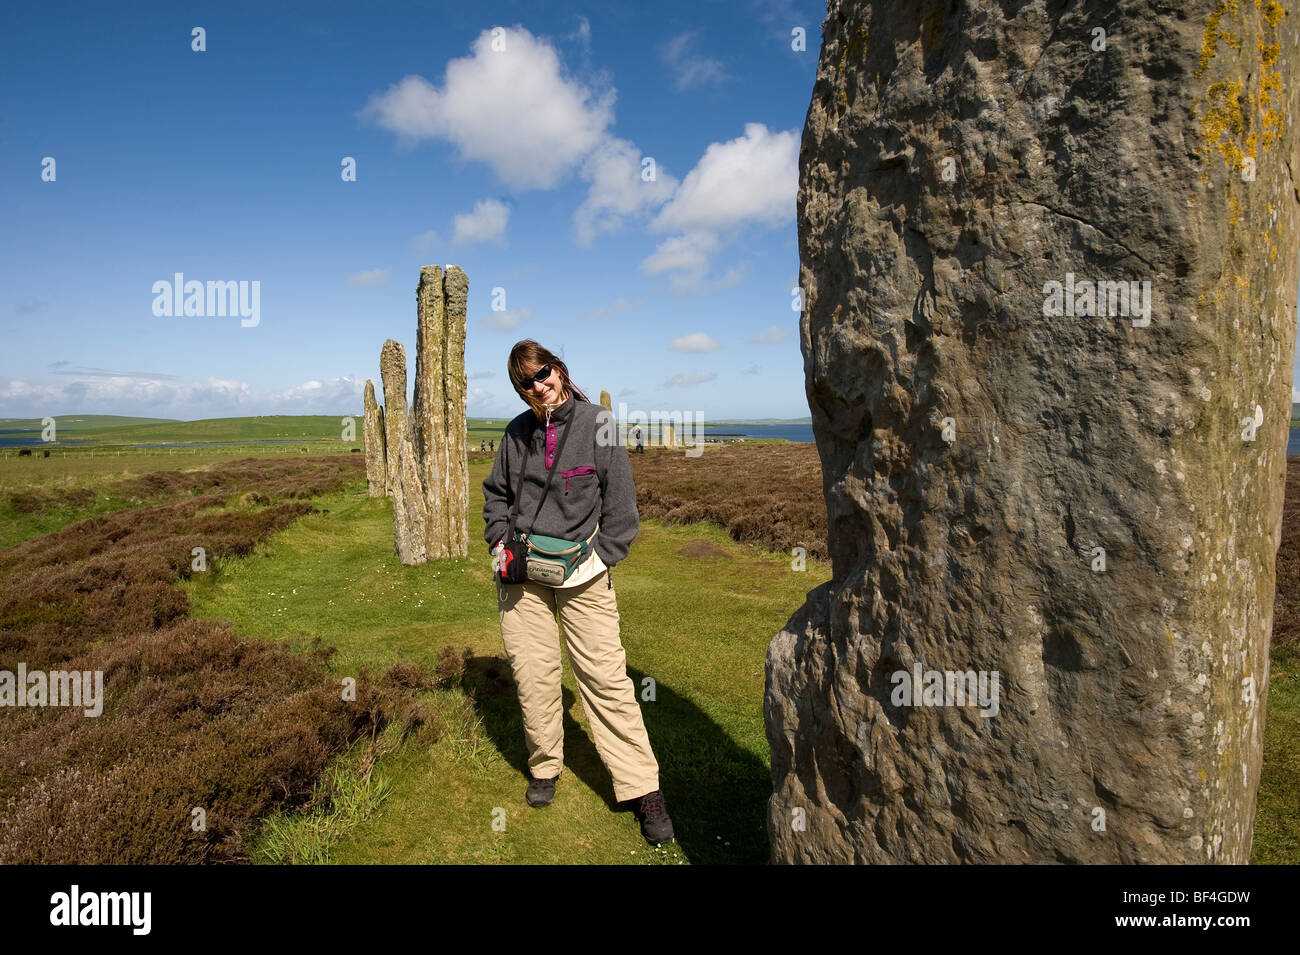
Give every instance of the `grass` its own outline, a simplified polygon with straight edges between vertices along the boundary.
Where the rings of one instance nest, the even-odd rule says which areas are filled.
[[[655,852],[645,845],[630,814],[615,812],[611,785],[593,745],[568,665],[564,677],[566,765],[553,806],[535,811],[524,804],[525,756],[515,688],[501,647],[488,559],[481,537],[481,483],[491,462],[482,455],[471,463],[471,551],[470,557],[404,568],[393,555],[390,503],[367,498],[360,476],[309,498],[315,509],[248,550],[212,560],[210,571],[185,581],[191,616],[227,620],[240,638],[283,645],[322,664],[333,683],[366,670],[402,684],[414,705],[335,754],[292,810],[265,815],[246,847],[248,859],[265,863],[582,862],[653,864],[767,861],[763,813],[770,790],[769,758],[762,717],[764,653],[770,640],[810,590],[829,577],[829,566],[810,558],[807,573],[792,573],[789,555],[731,539],[748,527],[668,522],[688,516],[690,488],[653,451],[633,458],[639,489],[666,506],[665,521],[645,520],[630,556],[614,572],[630,675],[639,689],[653,678],[655,699],[641,703],[680,841]],[[1292,461],[1282,544],[1253,863],[1295,863],[1300,852],[1300,466]],[[0,540],[30,540],[91,512],[106,513],[227,487],[207,473],[217,465],[143,479],[134,456],[125,475],[118,459],[69,457],[70,469],[27,485],[14,470],[36,462],[0,457],[0,520]],[[228,494],[195,514],[255,515],[264,503]],[[263,484],[271,494],[304,489],[275,454]],[[45,495],[33,512],[13,506],[10,493]],[[80,488],[94,491],[93,503],[65,497]],[[437,686],[412,675],[424,670],[440,675]],[[801,473],[804,464],[791,460],[788,473]]]
[[[769,858],[763,816],[771,781],[761,706],[766,646],[809,590],[829,577],[829,566],[810,560],[807,572],[792,572],[789,557],[736,542],[714,525],[671,526],[645,521],[629,557],[614,570],[624,643],[679,840],[658,853],[645,845],[632,814],[616,812],[611,783],[594,747],[568,664],[563,675],[567,765],[552,806],[538,811],[525,805],[526,756],[515,688],[501,646],[489,556],[481,542],[481,484],[489,468],[482,462],[471,467],[471,557],[405,568],[393,556],[390,502],[366,498],[358,485],[316,501],[325,513],[310,514],[245,558],[221,561],[215,573],[186,583],[194,614],[229,621],[241,635],[288,639],[292,647],[307,648],[315,637],[339,649],[329,662],[336,676],[410,662],[439,670],[441,647],[469,648],[459,686],[423,692],[417,698],[426,715],[422,730],[380,761],[391,790],[384,801],[329,842],[327,861],[341,863],[461,862],[762,863]],[[268,829],[254,858],[283,858],[284,820]]]

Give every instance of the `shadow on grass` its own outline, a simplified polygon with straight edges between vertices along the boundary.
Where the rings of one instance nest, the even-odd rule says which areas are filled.
[[[652,746],[660,766],[660,782],[674,826],[677,841],[692,864],[768,864],[770,854],[765,824],[766,805],[772,789],[768,765],[732,741],[723,728],[689,699],[662,683],[656,684],[656,700],[639,702]],[[473,657],[465,667],[464,684],[488,735],[505,759],[520,773],[520,800],[528,778],[527,755],[518,696],[507,659],[495,657]],[[565,770],[583,781],[604,800],[611,811],[629,811],[615,801],[611,779],[592,741],[570,712],[581,703],[566,686],[563,691]],[[629,667],[627,672],[635,687],[641,687],[645,673]]]

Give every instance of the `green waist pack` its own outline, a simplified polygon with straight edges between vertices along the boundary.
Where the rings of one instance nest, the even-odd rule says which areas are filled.
[[[550,586],[559,586],[569,579],[575,569],[584,562],[599,528],[598,524],[586,541],[573,541],[536,534],[520,534],[517,538],[527,543],[526,573],[529,581]]]

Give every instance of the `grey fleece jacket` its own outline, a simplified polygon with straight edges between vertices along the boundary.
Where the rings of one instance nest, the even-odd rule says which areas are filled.
[[[549,415],[554,429],[548,437],[548,427],[529,409],[512,420],[506,428],[490,474],[483,484],[485,535],[489,550],[506,535],[513,498],[526,451],[528,455],[520,504],[516,516],[515,530],[572,540],[586,540],[599,521],[599,531],[592,545],[602,561],[610,568],[627,555],[640,526],[630,457],[623,445],[597,445],[595,432],[607,421],[606,430],[612,435],[615,427],[609,412],[599,406],[578,399],[571,393],[567,401]],[[555,453],[565,429],[573,428],[563,448],[561,460],[553,460],[548,473],[546,457]],[[531,523],[549,476],[552,487],[535,522]]]

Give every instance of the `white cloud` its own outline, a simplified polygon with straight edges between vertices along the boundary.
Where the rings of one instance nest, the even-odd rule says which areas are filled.
[[[695,167],[688,173],[673,198],[650,224],[653,230],[709,231],[716,232],[757,224],[775,226],[793,220],[797,196],[799,136],[795,131],[771,132],[762,123],[746,123],[744,136],[723,143],[712,143]]]
[[[787,330],[775,324],[770,326],[764,331],[751,338],[750,343],[757,344],[771,344],[778,343],[785,340],[788,335]]]
[[[516,189],[553,187],[604,139],[606,127],[613,121],[614,90],[598,93],[565,75],[552,44],[521,27],[504,28],[504,50],[493,50],[492,30],[483,30],[473,43],[471,55],[448,62],[441,87],[436,87],[420,76],[408,75],[381,94],[373,94],[359,115],[397,134],[405,140],[444,139],[455,145],[464,159],[486,162],[501,180]]]
[[[755,375],[760,373],[760,365],[755,362],[742,370],[741,374]]]
[[[574,213],[575,241],[581,246],[587,246],[600,234],[613,232],[620,228],[628,217],[660,206],[670,199],[678,185],[677,180],[656,164],[654,181],[642,181],[642,156],[632,142],[611,136],[597,146],[584,162],[581,175],[590,182],[588,196]]]
[[[411,238],[412,247],[417,251],[421,253],[427,253],[432,251],[443,243],[437,232],[432,229]]]
[[[669,343],[669,349],[677,351],[697,353],[702,353],[716,350],[723,347],[722,343],[704,332],[698,332],[693,334],[676,338]]]
[[[348,283],[354,287],[361,288],[379,287],[388,283],[391,270],[385,269],[374,269],[357,273],[348,277]]]
[[[697,373],[673,375],[664,382],[664,387],[687,387],[711,381],[717,377],[716,373],[712,372],[697,372]]]
[[[660,50],[660,54],[674,75],[674,85],[678,92],[701,86],[720,83],[730,78],[721,62],[697,53],[699,31],[687,31],[669,40]]]
[[[51,382],[0,378],[0,402],[21,417],[84,413],[192,419],[267,414],[341,414],[360,413],[364,381],[350,376],[310,380],[285,389],[255,389],[244,381],[212,377],[192,382],[164,376],[154,379],[136,376],[93,375],[69,381]]]
[[[482,319],[482,323],[485,327],[496,330],[507,330],[515,328],[524,321],[532,317],[533,311],[527,307],[511,311],[494,312]]]
[[[494,199],[485,199],[476,203],[472,212],[459,214],[454,217],[454,234],[453,241],[458,244],[473,242],[495,241],[500,242],[503,238],[510,214],[510,209],[506,204]]]
[[[638,310],[646,304],[643,300],[630,301],[623,298],[618,298],[612,302],[598,307],[588,312],[582,317],[590,321],[597,321],[605,319],[617,314]]]
[[[733,285],[743,278],[743,269],[734,268],[715,281],[706,277],[713,257],[742,229],[779,226],[793,220],[797,193],[799,139],[796,131],[772,132],[762,123],[747,123],[744,136],[722,143],[712,143],[669,201],[648,225],[651,230],[679,232],[662,242],[640,265],[649,276],[667,273],[678,293],[699,293]]]
[[[489,379],[494,377],[494,373],[490,371],[481,371],[470,374],[467,376],[468,380]]]

